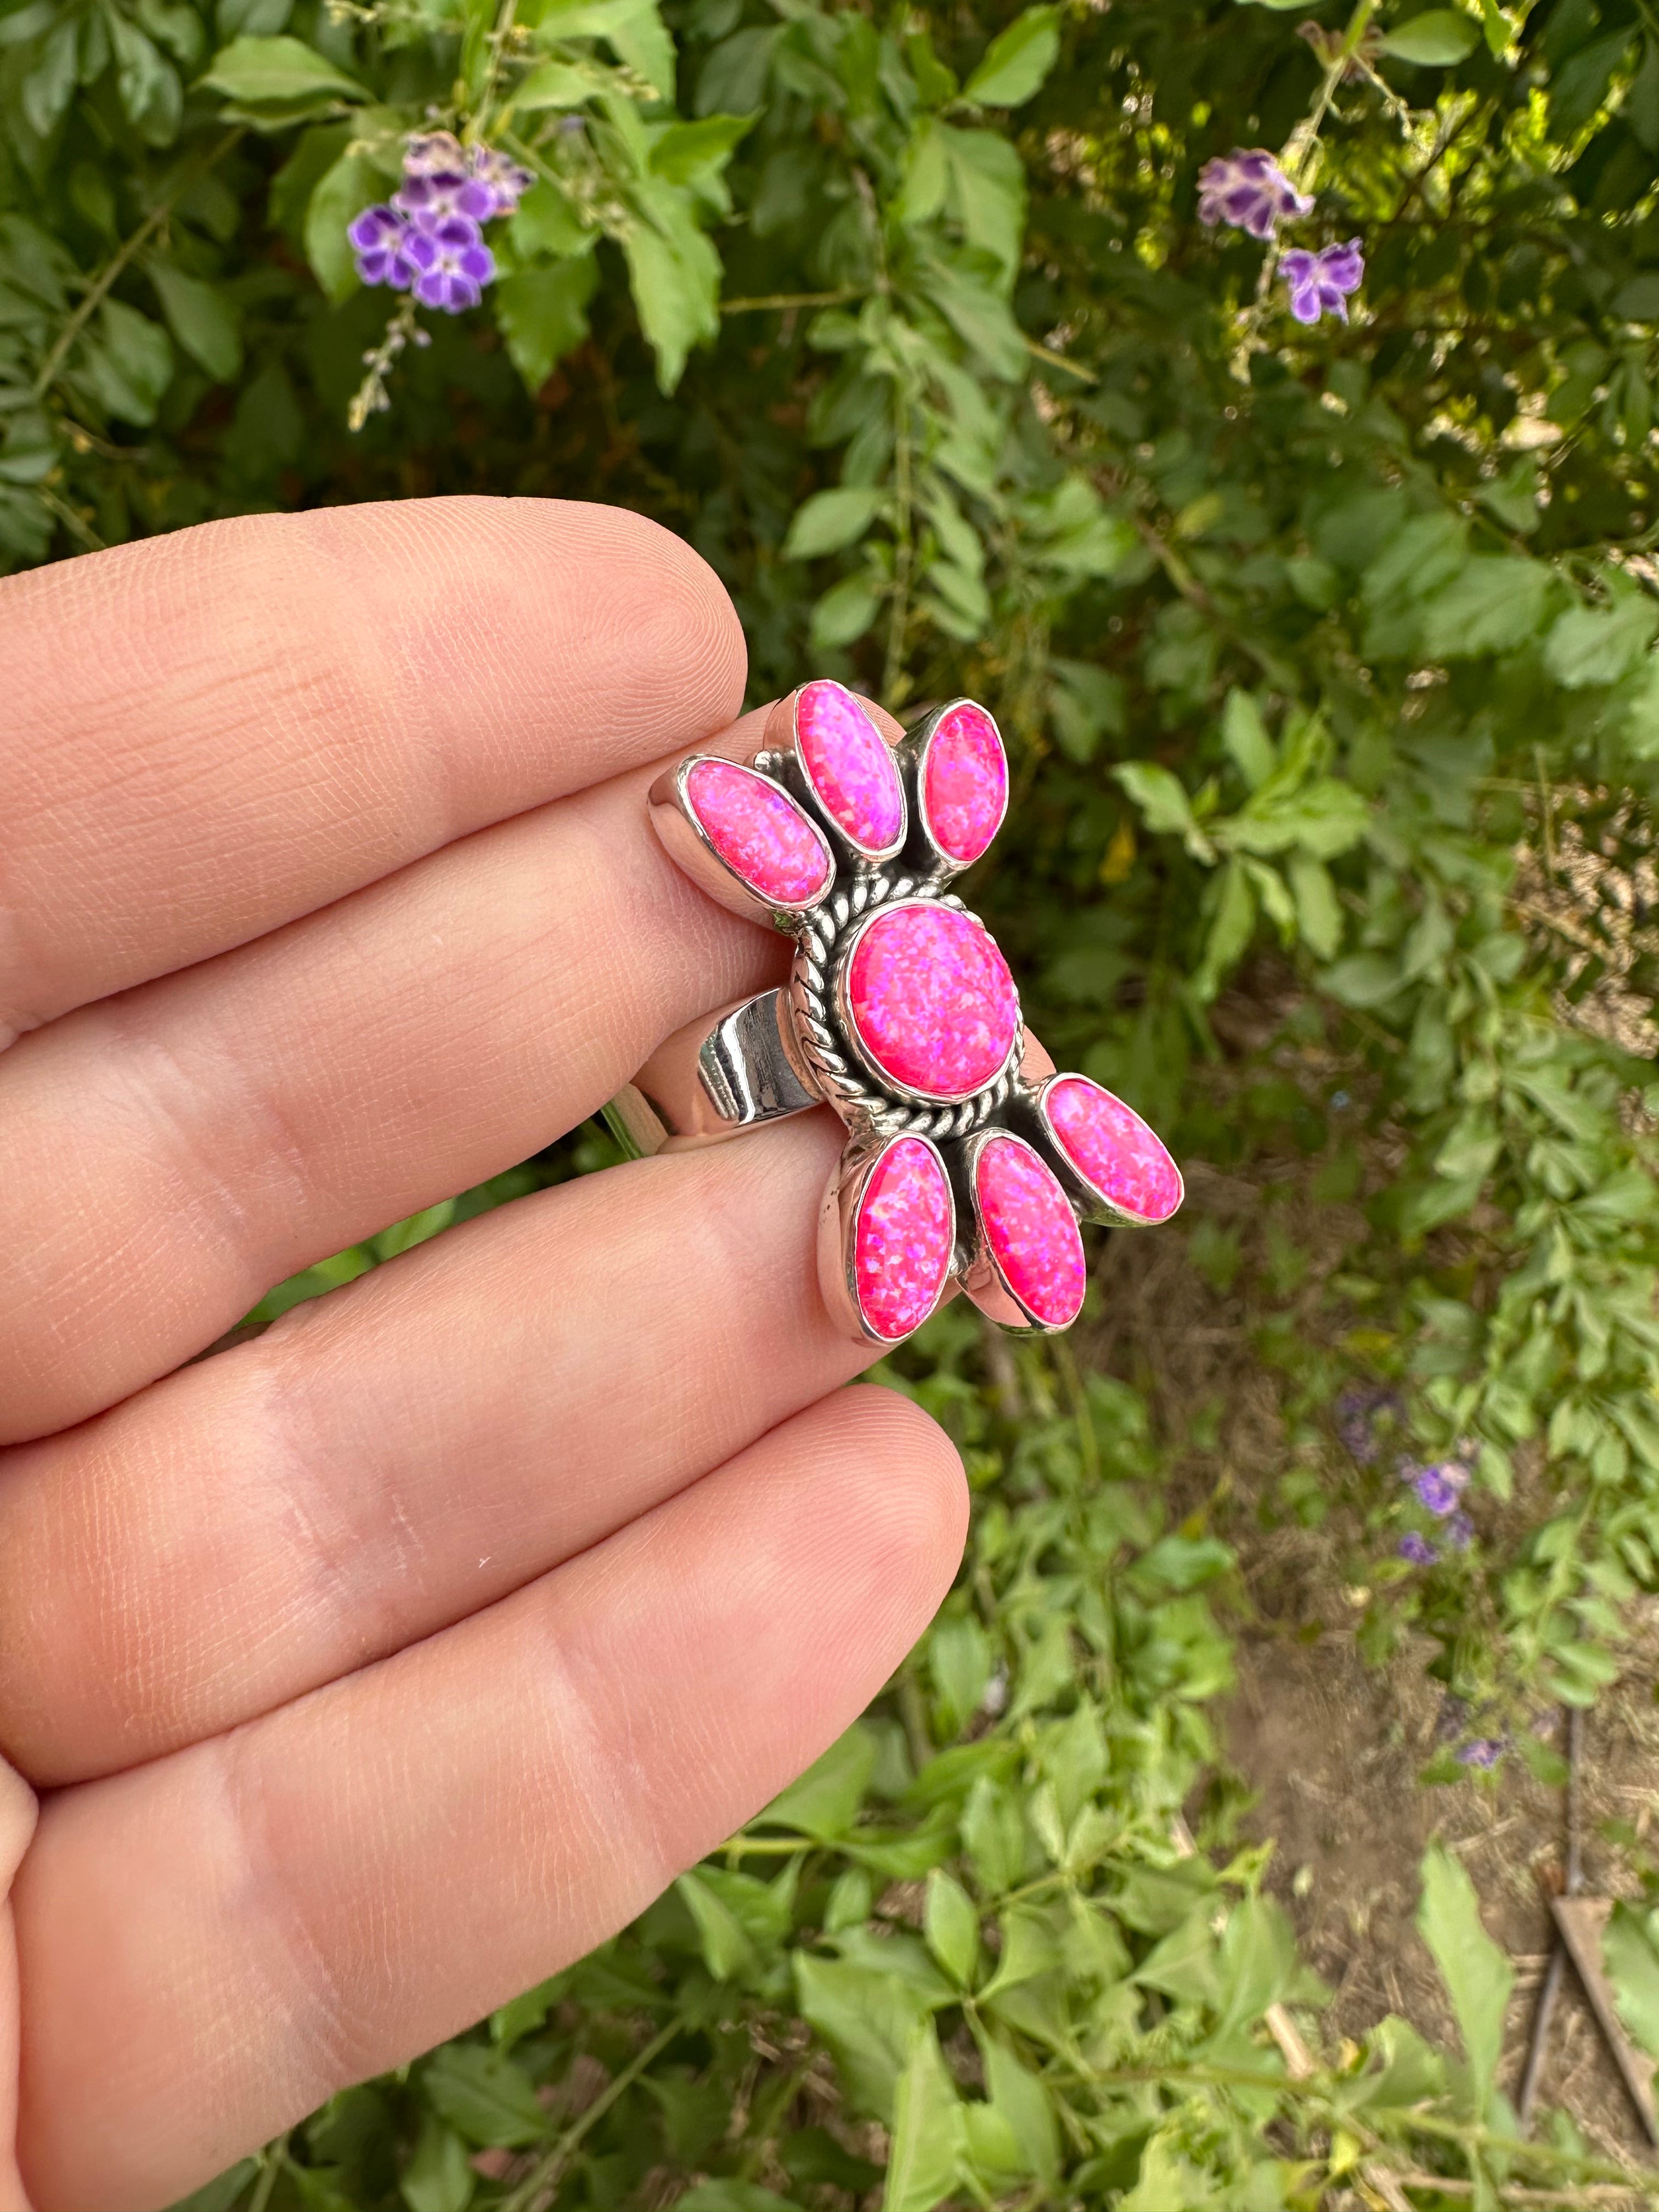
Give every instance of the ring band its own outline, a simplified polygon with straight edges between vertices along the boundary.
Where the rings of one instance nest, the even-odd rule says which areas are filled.
[[[666,1039],[605,1110],[624,1148],[637,1153],[696,1149],[826,1103],[849,1132],[820,1216],[819,1275],[830,1308],[857,1338],[887,1347],[900,1342],[933,1312],[953,1276],[990,1321],[1020,1334],[1047,1334],[1071,1325],[1087,1285],[1079,1223],[1144,1225],[1169,1219],[1184,1195],[1178,1168],[1144,1120],[1090,1078],[1060,1072],[1024,1026],[1016,985],[994,938],[949,888],[988,848],[1006,812],[1009,775],[1000,732],[986,709],[963,698],[934,709],[891,743],[854,693],[820,679],[804,685],[771,709],[757,747],[690,753],[657,780],[649,794],[650,819],[672,859],[722,905],[788,933],[796,946],[789,983],[712,1012]]]

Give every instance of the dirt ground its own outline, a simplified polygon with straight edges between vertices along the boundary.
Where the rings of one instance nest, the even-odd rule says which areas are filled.
[[[1262,1315],[1250,1288],[1272,1271],[1273,1239],[1308,1254],[1307,1271],[1288,1301],[1310,1337],[1328,1338],[1344,1304],[1329,1280],[1365,1233],[1356,1208],[1312,1196],[1313,1163],[1287,1160],[1247,1182],[1197,1167],[1189,1178],[1185,1235],[1110,1240],[1100,1267],[1108,1316],[1085,1349],[1085,1359],[1130,1378],[1148,1393],[1163,1433],[1193,1440],[1175,1475],[1170,1517],[1194,1515],[1237,1548],[1243,1586],[1236,1690],[1223,1715],[1223,1752],[1255,1800],[1241,1822],[1243,1838],[1277,1839],[1267,1885],[1291,1912],[1310,1961],[1336,1992],[1325,2024],[1332,2037],[1358,2036],[1391,2010],[1455,2048],[1455,2028],[1431,1959],[1414,1927],[1422,1852],[1437,1838],[1457,1855],[1476,1886],[1487,1929],[1516,1966],[1502,2087],[1516,2098],[1553,1936],[1546,1892],[1562,1887],[1566,1853],[1565,1791],[1540,1784],[1513,1754],[1492,1776],[1425,1788],[1418,1778],[1437,1748],[1460,1741],[1469,1725],[1425,1672],[1427,1640],[1376,1669],[1359,1656],[1349,1573],[1365,1543],[1357,1521],[1338,1516],[1312,1528],[1280,1510],[1274,1487],[1296,1456],[1277,1385],[1259,1358],[1255,1332]],[[1638,1857],[1659,1858],[1659,1599],[1635,1613],[1625,1671],[1581,1724],[1579,1829],[1585,1894],[1638,1894]],[[1567,1969],[1555,2008],[1537,2094],[1538,2110],[1565,2109],[1594,2145],[1659,2165],[1574,1972]],[[1209,1241],[1237,1248],[1237,1282],[1218,1285],[1200,1259]],[[1493,1537],[1513,1534],[1534,1502],[1522,1494],[1509,1511],[1486,1504]],[[1565,1717],[1540,1714],[1537,1731],[1565,1753]],[[1241,1030],[1264,1018],[1261,1000],[1237,1012]],[[1328,1093],[1334,1071],[1309,1069]]]
[[[1360,2035],[1387,2012],[1400,2014],[1428,2035],[1455,2041],[1455,2031],[1432,1962],[1413,1925],[1421,1853],[1437,1838],[1457,1855],[1477,1887],[1487,1929],[1516,1967],[1501,2085],[1516,2097],[1553,1935],[1545,1889],[1561,1886],[1566,1852],[1565,1792],[1536,1783],[1518,1759],[1506,1759],[1491,1779],[1424,1789],[1416,1778],[1449,1729],[1440,1688],[1422,1673],[1422,1655],[1407,1652],[1381,1672],[1361,1662],[1351,1633],[1335,1630],[1310,1644],[1259,1637],[1243,1639],[1226,1727],[1228,1756],[1259,1795],[1244,1823],[1247,1834],[1278,1839],[1267,1885],[1291,1912],[1310,1961],[1336,1992],[1324,2024],[1332,2036]],[[1629,1671],[1584,1720],[1580,1759],[1580,1833],[1585,1893],[1630,1896],[1638,1887],[1627,1855],[1603,1832],[1615,1822],[1644,1837],[1659,1796],[1659,1708],[1651,1694],[1659,1647],[1659,1606],[1651,1607]],[[1565,2109],[1595,2145],[1627,2157],[1655,2158],[1575,1974],[1567,1971],[1554,2011],[1538,2090],[1539,2107]]]

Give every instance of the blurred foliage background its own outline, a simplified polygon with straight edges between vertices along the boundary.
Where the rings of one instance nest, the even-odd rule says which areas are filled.
[[[1496,2083],[1509,1974],[1455,1858],[1430,1856],[1419,1923],[1443,1972],[1462,2047],[1437,2051],[1396,2018],[1333,2046],[1258,1847],[1239,1848],[1206,1707],[1229,1683],[1237,1544],[1261,1526],[1324,1532],[1373,1659],[1413,1638],[1462,1717],[1425,1781],[1510,1758],[1559,1773],[1536,1718],[1609,1682],[1632,1598],[1658,1589],[1652,798],[1659,766],[1655,390],[1659,298],[1659,12],[1648,1],[1078,0],[1042,7],[637,0],[0,0],[0,557],[14,567],[250,509],[465,490],[599,498],[651,512],[708,557],[744,617],[757,699],[828,672],[905,712],[963,690],[993,704],[1014,753],[1017,805],[974,896],[1013,956],[1044,1041],[1146,1111],[1191,1169],[1184,1258],[1236,1316],[1273,1405],[1272,1478],[1241,1498],[1225,1401],[1159,1388],[1166,1322],[1125,1328],[1120,1292],[1157,1240],[1117,1239],[1073,1349],[997,1346],[952,1309],[888,1366],[962,1442],[978,1501],[969,1560],[939,1622],[876,1709],[809,1777],[611,1944],[396,2078],[358,2089],[191,2200],[195,2212],[683,2206],[687,2212],[1077,2203],[1145,2212],[1589,2201],[1629,2179],[1559,2118],[1526,2139]],[[409,133],[443,128],[512,157],[531,182],[489,232],[496,271],[475,311],[435,313],[358,280],[346,227],[397,187]],[[615,1158],[593,1131],[274,1291],[263,1315],[384,1262],[456,1217]],[[1312,204],[1267,242],[1199,218],[1199,170],[1238,147],[1272,149]],[[1358,240],[1367,267],[1347,319],[1293,319],[1277,252]],[[1659,1978],[1652,1925],[1624,1911],[1614,1964],[1634,2026]],[[1455,1470],[1457,1516],[1424,1500],[1422,1468]],[[1247,1191],[1249,1235],[1212,1194]]]

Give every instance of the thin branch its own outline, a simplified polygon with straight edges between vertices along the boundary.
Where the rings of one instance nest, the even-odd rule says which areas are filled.
[[[682,2023],[676,2019],[653,2038],[536,2163],[512,2193],[501,2200],[497,2212],[532,2212],[544,2189],[556,2181],[565,2163],[586,2136],[682,2031]]]
[[[68,318],[45,360],[33,386],[33,398],[40,400],[50,389],[80,332],[138,252],[164,227],[184,195],[222,160],[244,136],[244,127],[239,125],[231,130],[204,160],[182,170],[170,190],[94,278],[84,295]]]
[[[722,314],[829,307],[847,304],[863,299],[866,294],[855,288],[842,288],[836,290],[815,293],[779,294],[723,300],[718,311]]]

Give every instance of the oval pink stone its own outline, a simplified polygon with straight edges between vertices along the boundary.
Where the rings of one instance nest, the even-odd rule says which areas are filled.
[[[1007,763],[1000,738],[993,718],[975,702],[963,702],[953,707],[941,718],[927,743],[922,773],[923,808],[927,826],[936,845],[950,858],[963,866],[977,860],[990,845],[1006,811],[1008,787]]]
[[[902,1086],[934,1101],[947,1102],[968,1097],[1000,1074],[1018,1035],[1019,1003],[1011,972],[994,939],[976,919],[954,907],[919,902],[899,903],[878,913],[857,941],[848,974],[847,1000],[860,1041],[879,1068]]]
[[[860,1207],[854,1237],[854,1269],[858,1302],[866,1322],[882,1338],[894,1343],[913,1332],[933,1311],[943,1290],[952,1257],[955,1212],[943,1165],[931,1147],[919,1138],[897,1139],[883,1153],[868,1178]]]
[[[685,778],[686,794],[694,813],[719,854],[742,880],[763,896],[782,905],[799,906],[823,894],[833,875],[833,860],[823,836],[787,793],[753,769],[720,759],[706,758],[694,764]]]
[[[893,754],[860,703],[843,686],[823,678],[802,686],[796,702],[797,750],[812,788],[831,817],[859,850],[874,857],[890,852],[903,836],[905,815],[902,789]]]
[[[1048,1327],[1064,1328],[1074,1320],[1082,1305],[1085,1289],[1085,1267],[1079,1226],[1057,1178],[1030,1147],[1012,1135],[999,1134],[990,1138],[977,1154],[974,1190],[987,1240],[1006,1282],[1028,1310]]]
[[[1049,1085],[1044,1103],[1049,1124],[1060,1146],[1079,1175],[1112,1206],[1143,1222],[1156,1223],[1169,1219],[1182,1204],[1184,1193],[1180,1172],[1165,1146],[1140,1116],[1103,1088],[1080,1076],[1066,1075]]]

